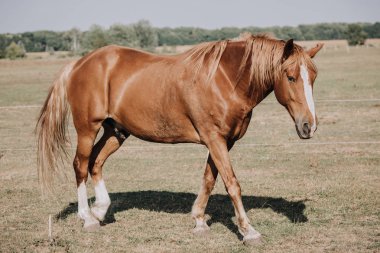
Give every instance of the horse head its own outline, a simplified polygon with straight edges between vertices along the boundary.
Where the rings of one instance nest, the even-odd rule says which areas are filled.
[[[318,44],[313,48],[307,51],[303,50],[300,46],[294,44],[292,39],[285,43],[282,59],[282,75],[279,81],[276,82],[274,86],[274,92],[278,102],[286,108],[294,121],[297,132],[301,139],[307,139],[312,137],[317,128],[318,122],[315,111],[315,107],[313,97],[313,90],[314,82],[317,76],[317,70],[312,60],[312,59],[318,52],[322,48],[323,44]]]

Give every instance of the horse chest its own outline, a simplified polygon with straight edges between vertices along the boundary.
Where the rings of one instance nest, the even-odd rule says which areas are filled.
[[[210,123],[215,126],[216,131],[223,136],[229,139],[234,140],[240,139],[246,132],[249,125],[252,114],[252,111],[247,111],[242,109],[240,110],[236,110],[224,111],[224,113],[217,113],[211,110],[208,114],[208,117],[210,121],[204,120],[204,124]]]

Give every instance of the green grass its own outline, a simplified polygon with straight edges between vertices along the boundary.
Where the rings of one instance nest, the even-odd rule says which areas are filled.
[[[380,101],[345,102],[321,101],[328,99],[357,99],[380,98],[380,48],[353,48],[349,54],[344,51],[322,52],[316,59],[320,73],[315,88],[316,106],[320,124],[314,138],[310,140],[299,140],[289,115],[276,101],[272,95],[255,109],[253,119],[246,135],[231,152],[232,161],[243,192],[243,201],[252,224],[264,237],[263,243],[253,248],[244,247],[238,234],[232,205],[219,178],[207,210],[211,232],[207,237],[197,237],[190,232],[194,225],[190,215],[191,206],[199,189],[207,151],[204,147],[190,144],[168,145],[146,143],[131,137],[106,163],[104,175],[112,200],[112,204],[103,227],[95,233],[82,232],[81,223],[76,216],[77,199],[73,172],[68,182],[59,185],[56,199],[48,201],[41,199],[36,173],[35,141],[33,131],[39,108],[0,108],[0,252],[230,252],[380,252],[380,144],[357,143],[343,144],[338,142],[361,142],[380,141]],[[49,86],[57,72],[70,59],[0,61],[0,106],[42,104]],[[49,242],[47,232],[49,214],[53,215],[53,241]],[[90,182],[88,191],[92,202],[94,193]],[[75,135],[71,126],[71,141],[75,144]],[[309,143],[331,143],[317,146]],[[247,144],[266,144],[255,147]],[[72,171],[69,163],[66,169]]]

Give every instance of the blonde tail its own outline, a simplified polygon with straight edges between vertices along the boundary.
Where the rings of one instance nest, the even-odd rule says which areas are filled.
[[[72,62],[64,67],[57,79],[54,82],[50,89],[49,94],[40,113],[40,115],[36,125],[37,143],[37,165],[39,182],[42,190],[42,192],[52,192],[54,178],[59,175],[66,175],[60,167],[67,158],[66,144],[68,143],[67,131],[69,111],[69,106],[67,98],[66,85],[67,80],[71,72],[75,62]]]

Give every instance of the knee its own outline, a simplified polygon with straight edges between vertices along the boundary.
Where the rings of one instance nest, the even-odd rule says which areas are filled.
[[[102,168],[103,164],[104,164],[104,160],[102,159],[97,158],[95,161],[94,166],[95,169],[99,169]]]
[[[102,159],[97,158],[94,163],[91,169],[90,170],[91,176],[95,177],[99,175],[101,173],[101,169],[104,163],[104,160]]]
[[[73,166],[76,176],[77,182],[82,182],[82,181],[87,179],[88,173],[88,172],[87,168],[81,168],[80,159],[76,156],[73,162]]]

